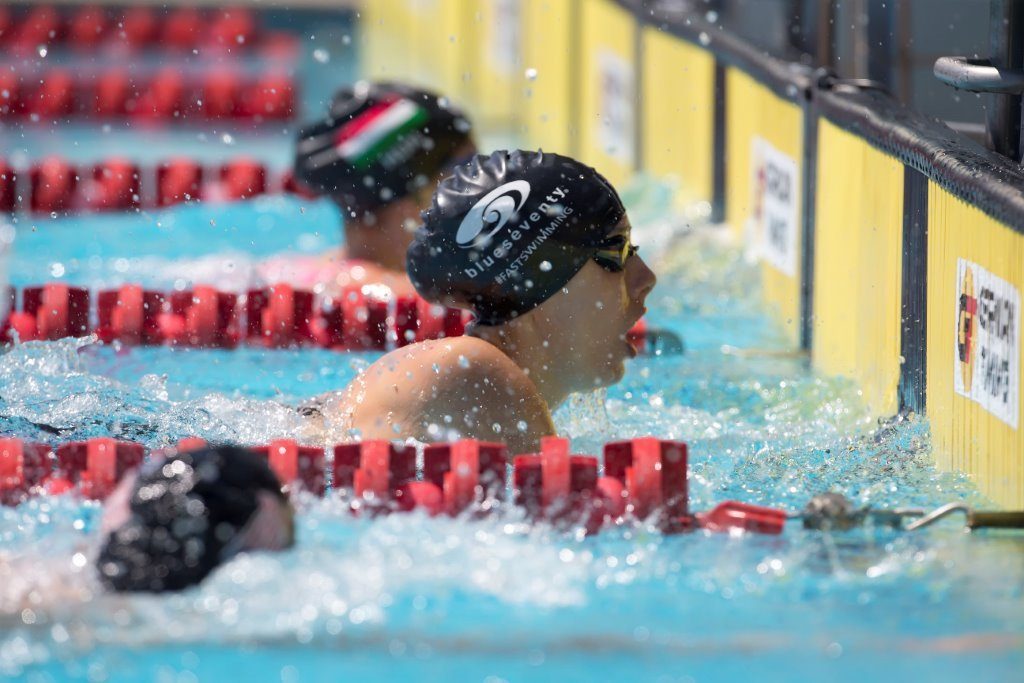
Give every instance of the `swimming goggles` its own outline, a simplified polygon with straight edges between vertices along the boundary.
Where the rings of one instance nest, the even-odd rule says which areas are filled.
[[[620,234],[611,237],[600,243],[592,257],[595,262],[603,268],[611,272],[620,272],[624,270],[627,260],[638,252],[638,247],[632,244],[628,234]]]

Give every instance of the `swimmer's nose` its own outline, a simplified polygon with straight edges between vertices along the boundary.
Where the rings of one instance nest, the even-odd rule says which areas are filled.
[[[657,281],[656,276],[639,255],[635,255],[627,261],[626,268],[627,284],[632,300],[642,303],[653,289]]]

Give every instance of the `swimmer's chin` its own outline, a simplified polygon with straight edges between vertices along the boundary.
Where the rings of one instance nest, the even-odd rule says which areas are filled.
[[[603,368],[603,372],[599,376],[595,377],[592,389],[596,390],[610,387],[618,383],[624,378],[625,372],[625,365],[624,360],[619,360],[608,364]]]

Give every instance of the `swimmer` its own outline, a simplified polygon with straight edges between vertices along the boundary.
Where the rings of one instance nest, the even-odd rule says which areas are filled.
[[[629,220],[615,188],[592,168],[566,157],[542,152],[501,151],[466,162],[441,183],[408,252],[408,275],[420,295],[434,303],[470,309],[475,319],[462,337],[417,343],[391,352],[362,372],[344,392],[321,403],[328,438],[447,440],[460,437],[505,442],[514,453],[536,452],[540,437],[555,434],[551,412],[571,395],[616,383],[624,374],[624,361],[638,352],[627,340],[627,333],[646,311],[644,301],[657,281],[631,241]]]
[[[398,84],[361,82],[336,93],[326,118],[299,131],[294,168],[295,179],[316,193],[330,197],[340,208],[344,221],[344,250],[304,261],[299,259],[279,260],[265,269],[264,276],[271,281],[283,280],[297,286],[310,287],[322,284],[328,294],[348,285],[383,282],[397,294],[413,294],[405,272],[406,253],[423,210],[428,209],[436,184],[458,164],[469,159],[476,151],[469,122],[461,111],[433,93]]]
[[[157,592],[181,590],[201,582],[215,568],[239,552],[257,550],[283,550],[294,545],[293,509],[265,458],[249,450],[231,446],[202,448],[154,458],[126,476],[105,502],[102,520],[103,545],[96,562],[99,578],[108,589],[119,592]]]

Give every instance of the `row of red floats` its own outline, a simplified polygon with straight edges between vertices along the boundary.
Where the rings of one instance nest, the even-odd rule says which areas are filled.
[[[60,68],[53,68],[42,72],[35,70],[22,71],[0,70],[0,120],[27,119],[46,123],[71,117],[90,117],[96,119],[130,119],[139,123],[190,122],[203,123],[216,120],[288,121],[296,112],[296,91],[294,79],[286,73],[272,72],[249,77],[231,70],[217,69],[192,78],[173,68],[165,68],[146,76],[137,75],[120,68],[113,68],[91,77]]]
[[[605,444],[602,475],[597,457],[571,454],[568,439],[545,436],[539,453],[509,457],[505,445],[471,440],[423,446],[421,468],[417,467],[417,448],[383,441],[335,445],[330,462],[323,448],[300,445],[290,440],[278,440],[254,449],[264,455],[283,484],[322,496],[330,490],[351,492],[353,511],[373,513],[422,509],[432,515],[457,515],[470,510],[483,514],[491,502],[504,500],[510,488],[514,504],[524,507],[531,518],[582,525],[591,533],[624,518],[653,520],[665,534],[702,528],[712,531],[746,531],[769,534],[781,533],[788,515],[785,511],[732,501],[722,503],[708,512],[690,512],[687,489],[687,444],[643,438]],[[52,451],[47,446],[14,439],[0,439],[0,499],[13,505],[38,492],[57,494],[77,489],[86,498],[101,499],[110,493],[124,474],[144,460],[142,445],[97,437],[87,441],[62,444]],[[177,448],[186,449],[204,445],[200,439],[185,439]]]
[[[76,51],[96,51],[106,48],[116,52],[157,49],[184,52],[212,50],[221,52],[255,48],[272,53],[294,48],[294,40],[288,33],[263,30],[253,12],[244,8],[224,8],[205,11],[190,7],[167,9],[140,6],[108,10],[97,6],[88,6],[62,11],[52,6],[37,6],[20,13],[0,4],[0,47],[14,55],[25,56],[37,51],[42,46],[65,45]]]
[[[471,316],[464,310],[439,306],[415,296],[395,296],[372,287],[347,286],[337,297],[319,296],[283,283],[249,291],[242,295],[205,286],[166,293],[131,284],[97,292],[95,317],[91,309],[92,296],[88,289],[57,283],[21,289],[20,304],[15,289],[7,288],[8,320],[0,322],[0,343],[55,340],[95,333],[101,342],[138,346],[166,345],[200,348],[233,348],[244,342],[271,348],[315,346],[337,350],[384,350],[426,340],[461,336]],[[649,334],[644,320],[639,320],[627,337],[640,352],[645,352]]]
[[[270,347],[315,346],[343,350],[387,349],[429,339],[458,336],[463,333],[469,316],[464,311],[435,306],[418,297],[396,297],[371,287],[348,287],[338,297],[319,297],[307,290],[298,290],[284,283],[240,295],[201,285],[186,291],[158,292],[134,284],[97,292],[95,315],[91,306],[93,298],[89,289],[58,283],[21,289],[20,307],[16,290],[7,289],[9,318],[0,325],[0,342],[62,339],[95,333],[103,343],[119,342],[130,346],[163,344],[204,348],[233,348],[244,342]]]
[[[252,290],[242,295],[205,286],[166,293],[131,284],[97,292],[95,317],[91,310],[92,296],[88,289],[57,283],[21,289],[20,304],[15,289],[7,288],[9,317],[0,323],[0,343],[55,340],[95,333],[101,342],[138,346],[166,345],[200,348],[233,348],[244,342],[272,348],[315,346],[338,350],[384,350],[426,340],[461,336],[471,318],[467,311],[435,305],[417,296],[395,296],[370,287],[347,286],[337,297],[319,297],[312,292],[283,284]],[[644,353],[648,338],[646,323],[641,319],[629,333],[628,340]]]
[[[109,159],[97,164],[77,166],[60,157],[48,157],[22,172],[0,158],[0,212],[26,211],[41,214],[61,214],[98,211],[119,211],[165,207],[190,201],[235,201],[269,193],[286,192],[308,197],[312,196],[294,181],[291,172],[275,176],[260,162],[247,158],[239,158],[209,168],[192,159],[173,159],[145,168],[123,159]]]

